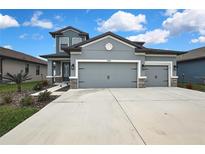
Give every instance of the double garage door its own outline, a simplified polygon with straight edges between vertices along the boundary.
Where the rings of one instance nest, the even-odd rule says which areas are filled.
[[[82,62],[84,63],[79,63],[79,88],[136,88],[137,86],[137,64],[135,63],[98,63],[92,62],[90,63],[86,62]],[[147,66],[145,72],[147,77],[146,84],[147,87],[156,86],[167,86],[167,81],[168,83],[167,77],[168,77],[167,73],[168,71],[166,66]]]

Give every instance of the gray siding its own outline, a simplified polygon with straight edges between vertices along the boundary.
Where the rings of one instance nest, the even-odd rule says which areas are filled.
[[[179,78],[179,82],[183,82],[200,83],[205,83],[204,80],[205,82],[205,59],[200,59],[202,60],[197,60],[182,62],[178,63],[177,73],[178,73]],[[183,77],[183,73],[184,75],[184,80]]]
[[[111,60],[109,59],[124,60],[141,60],[143,64],[145,57],[143,56],[136,56],[135,53],[134,49],[113,39],[109,38],[102,40],[82,48],[82,53],[78,55],[74,55],[74,53],[71,57],[71,64],[75,64],[75,60],[78,59],[104,59]],[[108,43],[112,43],[113,44],[113,48],[111,51],[107,51],[104,46]],[[71,70],[71,75],[74,76],[75,74],[74,70]]]
[[[72,39],[73,37],[77,37],[82,38],[81,35],[80,37],[78,32],[75,32],[71,30],[68,30],[64,32],[62,36],[60,36],[56,36],[56,53],[60,52],[59,49],[59,45],[60,41],[59,43],[59,37],[60,37],[64,36],[63,37],[67,36],[65,37],[69,37],[69,44],[72,45]],[[85,40],[85,37],[82,39]]]
[[[8,72],[12,74],[15,74],[20,72],[21,70],[25,71],[25,65],[28,64],[29,64],[29,74],[31,77],[33,79],[29,81],[35,81],[39,80],[46,79],[47,70],[47,66],[43,65],[40,65],[40,75],[36,75],[36,66],[40,64],[30,63],[32,62],[26,62],[17,60],[9,59],[5,59],[3,60],[2,61],[2,66],[3,72],[3,76],[6,75],[7,71]],[[41,75],[42,73],[42,77]]]

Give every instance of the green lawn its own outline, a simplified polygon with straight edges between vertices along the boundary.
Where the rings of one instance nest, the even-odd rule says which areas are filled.
[[[27,107],[16,107],[9,105],[2,105],[4,106],[0,106],[0,136],[4,135],[6,133],[13,128],[26,119],[38,111],[38,109],[37,108]]]
[[[203,84],[196,84],[192,83],[191,86],[192,88],[191,89],[200,91],[205,92],[205,85]],[[178,83],[178,87],[187,88],[188,83]]]
[[[16,84],[0,84],[0,95],[1,93],[10,92],[15,92],[16,90]],[[38,82],[40,81],[33,81],[31,82],[22,83],[22,90],[32,90],[33,86]]]

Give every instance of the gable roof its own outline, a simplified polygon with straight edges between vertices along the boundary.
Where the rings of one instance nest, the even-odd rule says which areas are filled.
[[[185,61],[200,59],[205,58],[205,47],[200,47],[202,48],[199,48],[188,51],[185,53],[177,57],[177,61],[182,61],[180,62]]]
[[[122,41],[134,47],[135,47],[135,52],[145,53],[150,54],[171,54],[175,55],[182,54],[182,52],[169,50],[165,50],[157,49],[147,48],[142,45],[146,42],[143,42],[131,41],[125,38],[113,33],[109,31],[109,32],[104,33],[100,35],[94,37],[85,41],[75,44],[69,47],[63,48],[64,51],[68,52],[79,51],[77,52],[81,51],[81,46],[82,46],[95,41],[102,38],[107,36],[111,36],[120,40],[121,41]]]
[[[39,64],[46,65],[47,65],[47,62],[43,60],[37,58],[23,53],[21,52],[16,51],[9,49],[1,47],[0,48],[0,57],[4,57],[13,59],[25,61]]]
[[[122,41],[132,46],[137,48],[142,49],[144,48],[142,45],[135,42],[133,42],[125,38],[113,33],[109,31],[109,32],[104,33],[100,35],[94,37],[85,41],[78,43],[66,48],[63,48],[64,51],[69,51],[75,49],[80,49],[82,45],[84,45],[92,42],[107,36],[111,36],[120,40],[121,41]]]
[[[80,35],[85,36],[86,36],[87,39],[89,39],[89,34],[86,32],[84,32],[78,29],[71,26],[68,26],[66,27],[53,32],[49,32],[52,36],[54,39],[56,35],[62,35],[63,33],[62,32],[70,29],[76,31],[80,33]]]

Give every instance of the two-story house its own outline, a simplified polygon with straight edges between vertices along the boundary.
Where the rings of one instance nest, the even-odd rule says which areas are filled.
[[[176,56],[182,52],[175,51],[156,49],[147,48],[143,46],[145,42],[134,42],[111,32],[107,32],[89,39],[89,34],[70,26],[50,33],[56,42],[56,53],[47,55],[40,56],[48,59],[48,70],[47,77],[50,81],[55,82],[69,81],[71,88],[123,88],[154,87],[175,86],[177,85],[176,64]]]
[[[47,55],[43,55],[40,57],[46,58],[48,61],[48,66],[47,79],[53,81],[51,82],[56,82],[58,83],[69,80],[70,72],[70,54],[64,52],[63,48],[65,48],[86,40],[89,39],[89,34],[87,33],[70,26],[64,28],[54,32],[50,32],[51,36],[55,39],[56,49],[55,48],[56,53]]]

